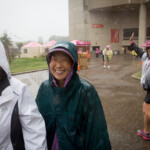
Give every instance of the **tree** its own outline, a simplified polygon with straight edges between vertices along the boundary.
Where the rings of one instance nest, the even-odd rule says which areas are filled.
[[[0,37],[0,41],[3,43],[6,53],[9,63],[13,62],[12,61],[11,55],[9,49],[12,45],[12,41],[10,37],[9,37],[7,33],[5,33]]]
[[[21,49],[21,47],[25,44],[22,42],[16,42],[17,47],[20,53]]]

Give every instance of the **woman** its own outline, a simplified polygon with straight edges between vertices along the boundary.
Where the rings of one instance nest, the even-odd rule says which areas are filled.
[[[100,49],[96,48],[96,53],[95,51],[96,55],[96,58],[98,58],[99,50]]]
[[[150,134],[149,130],[150,124],[150,41],[147,41],[146,44],[146,52],[142,51],[144,50],[140,48],[133,42],[134,34],[134,32],[130,38],[131,44],[131,49],[134,49],[135,53],[136,52],[143,62],[142,68],[142,72],[141,83],[144,90],[147,91],[146,97],[145,97],[143,105],[144,124],[144,129],[136,131],[138,135],[143,137],[144,140],[150,140]]]
[[[74,44],[67,42],[57,42],[51,49],[47,55],[47,61],[49,68],[49,80],[44,81],[41,85],[36,99],[37,104],[46,124],[47,134],[48,149],[56,150],[60,149],[67,150],[110,150],[111,147],[107,131],[106,123],[104,115],[102,106],[98,95],[94,87],[90,83],[83,79],[79,78],[77,73],[78,59],[77,50]]]
[[[105,49],[103,50],[104,60],[104,66],[102,67],[106,68],[106,63],[108,66],[109,69],[110,67],[110,61],[113,53],[111,49],[110,50],[110,45],[107,45]]]
[[[45,150],[47,149],[46,142],[46,135],[45,124],[43,119],[39,112],[36,104],[35,101],[32,96],[31,93],[25,84],[12,77],[11,78],[9,67],[5,53],[4,47],[3,46],[1,42],[0,43],[0,150]]]

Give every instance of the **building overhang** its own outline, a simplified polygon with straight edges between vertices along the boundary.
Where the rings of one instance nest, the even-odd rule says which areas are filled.
[[[128,11],[134,11],[139,9],[140,4],[145,3],[148,9],[149,7],[150,9],[150,0],[118,0],[120,1],[113,0],[109,1],[111,0],[89,0],[88,7],[89,12],[102,12],[100,11],[109,12],[115,12],[119,11],[117,12],[123,11],[121,12]]]

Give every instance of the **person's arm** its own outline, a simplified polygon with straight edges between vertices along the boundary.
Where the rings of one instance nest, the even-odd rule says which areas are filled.
[[[22,96],[18,101],[20,122],[21,122],[23,134],[24,139],[25,147],[26,150],[47,150],[46,136],[46,132],[45,125],[44,121],[40,113],[39,112],[36,104],[34,98],[33,98],[31,93],[27,87],[24,87],[22,91],[23,91]]]
[[[105,49],[102,51],[103,55],[107,54],[106,53],[106,49]]]
[[[133,32],[130,38],[131,44],[130,43],[131,50],[134,50],[140,58],[142,57],[144,53],[143,49],[138,47],[133,41],[134,35],[134,34]]]
[[[113,55],[113,53],[111,49],[110,50],[111,55]]]
[[[109,139],[108,133],[107,131],[107,127],[103,110],[101,102],[99,97],[94,87],[92,86],[91,92],[89,92],[90,94],[90,101],[88,105],[89,106],[85,106],[84,109],[85,112],[87,117],[86,122],[86,130],[85,145],[85,149],[88,150],[111,150],[111,145]]]

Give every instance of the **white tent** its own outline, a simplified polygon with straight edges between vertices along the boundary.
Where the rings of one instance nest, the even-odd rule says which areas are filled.
[[[40,56],[41,55],[40,50],[42,46],[42,45],[36,42],[31,42],[21,47],[21,57],[31,58],[35,58]]]

